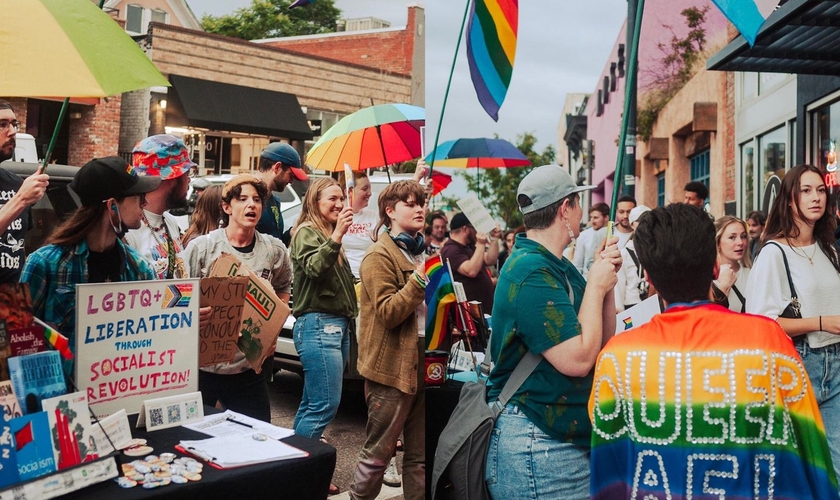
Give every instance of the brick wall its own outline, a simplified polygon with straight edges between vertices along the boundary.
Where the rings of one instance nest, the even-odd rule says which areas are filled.
[[[21,123],[21,127],[20,131],[23,132],[26,130],[27,106],[27,98],[22,98],[16,97],[14,98],[2,98],[10,103],[16,116],[16,119]]]
[[[70,120],[69,130],[71,139],[69,146],[68,159],[68,165],[83,165],[94,158],[99,157],[116,155],[118,151],[121,108],[121,96],[117,95],[101,100],[99,105],[91,106],[79,106],[71,108],[71,111],[81,111],[81,118]]]
[[[175,74],[201,79],[295,94],[301,105],[313,109],[348,114],[373,103],[409,102],[411,97],[411,77],[383,70],[329,60],[319,56],[306,55],[222,36],[170,26],[154,25],[150,30],[153,44],[151,55],[153,63],[164,75]]]

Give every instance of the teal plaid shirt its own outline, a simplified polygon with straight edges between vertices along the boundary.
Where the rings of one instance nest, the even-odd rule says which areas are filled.
[[[46,322],[55,325],[60,333],[67,337],[71,348],[75,353],[76,343],[76,311],[75,307],[76,291],[75,285],[88,283],[88,261],[89,251],[86,241],[83,240],[71,247],[52,245],[45,246],[28,256],[21,277],[21,282],[29,284],[32,299],[34,316]],[[117,244],[122,250],[120,281],[156,280],[156,275],[142,256],[133,249],[118,240]],[[72,359],[69,363],[65,360],[65,369],[72,373]]]

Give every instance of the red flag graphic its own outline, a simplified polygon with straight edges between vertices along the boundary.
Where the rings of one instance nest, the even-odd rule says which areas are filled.
[[[18,431],[15,434],[16,451],[20,451],[26,445],[33,441],[32,423],[28,422],[27,424]]]

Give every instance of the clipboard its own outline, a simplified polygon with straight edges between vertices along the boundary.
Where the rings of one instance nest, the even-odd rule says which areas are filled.
[[[195,441],[183,441],[175,446],[176,450],[199,459],[216,469],[223,470],[258,464],[301,458],[308,458],[310,453],[277,440],[269,439],[257,441],[250,436],[234,435]],[[205,443],[206,447],[196,446],[190,446],[190,443]],[[248,448],[249,443],[252,447]]]

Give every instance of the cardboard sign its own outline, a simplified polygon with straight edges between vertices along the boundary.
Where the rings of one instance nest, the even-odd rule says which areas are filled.
[[[284,322],[291,312],[288,306],[278,298],[269,282],[259,277],[232,255],[223,253],[214,263],[208,276],[247,276],[249,280],[246,292],[242,323],[238,345],[250,365],[257,374],[261,372],[262,364],[268,356],[273,356],[277,339]]]
[[[199,279],[194,279],[90,284],[78,285],[76,291],[76,322],[77,326],[75,372],[76,386],[87,393],[88,403],[98,417],[109,415],[123,408],[130,414],[138,413],[144,400],[152,393],[159,397],[194,392],[198,387],[198,337]]]
[[[469,220],[471,225],[479,232],[488,234],[496,228],[496,222],[489,212],[475,195],[470,195],[460,199],[457,203],[459,207]]]
[[[212,315],[210,321],[202,325],[199,331],[199,366],[203,367],[232,361],[235,355],[239,350],[237,344],[239,336],[248,282],[248,277],[244,276],[237,277],[213,277],[203,278],[200,283],[201,294],[200,299],[201,307],[212,306]]]

